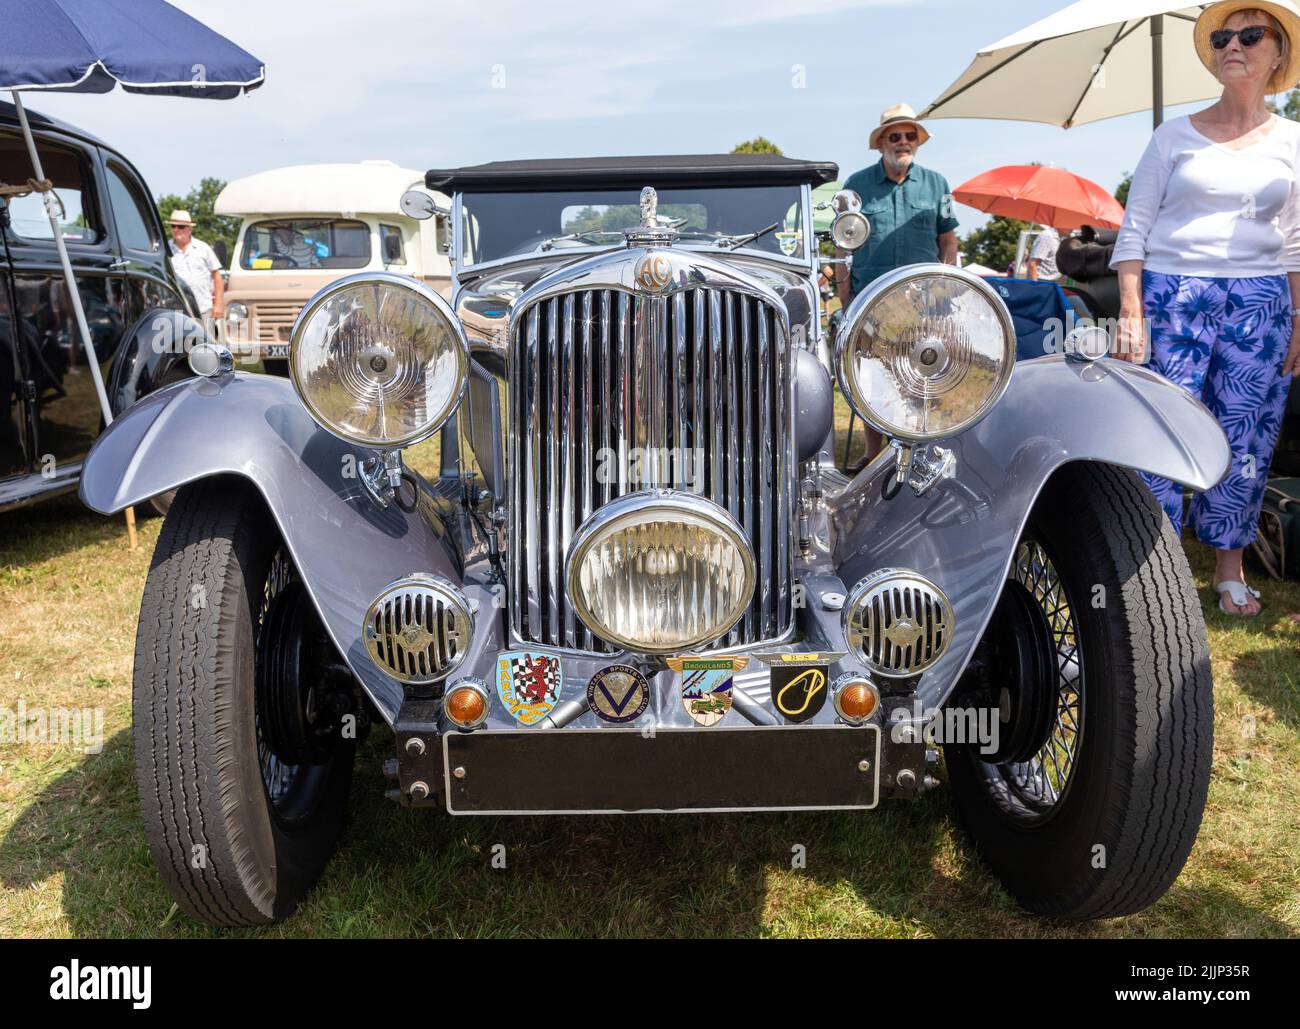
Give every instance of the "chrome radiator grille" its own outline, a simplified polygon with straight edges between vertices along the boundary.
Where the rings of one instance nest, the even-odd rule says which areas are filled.
[[[578,290],[543,298],[518,312],[509,349],[510,513],[509,517],[510,603],[512,631],[522,641],[597,653],[615,650],[586,629],[564,595],[565,560],[574,534],[592,512],[620,496],[659,485],[685,489],[671,467],[638,476],[624,455],[648,448],[699,454],[697,491],[729,511],[745,529],[756,558],[756,589],[749,609],[734,629],[714,646],[727,647],[783,637],[792,621],[792,516],[793,414],[792,359],[783,316],[765,299],[736,290],[698,287],[666,296],[642,296],[615,289]]]

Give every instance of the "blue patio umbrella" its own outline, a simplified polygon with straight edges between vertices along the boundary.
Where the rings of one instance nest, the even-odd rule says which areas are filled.
[[[112,422],[112,413],[59,224],[58,203],[45,176],[20,96],[25,91],[105,93],[120,85],[128,92],[224,100],[260,86],[266,69],[259,60],[193,18],[162,0],[0,0],[0,91],[10,90],[33,165],[34,178],[18,189],[42,193],[79,330],[106,423]]]

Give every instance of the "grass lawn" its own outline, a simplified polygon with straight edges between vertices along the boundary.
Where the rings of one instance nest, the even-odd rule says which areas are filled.
[[[1209,591],[1210,553],[1187,543],[1209,622],[1216,691],[1216,738],[1209,808],[1189,864],[1166,898],[1143,914],[1077,928],[1025,917],[979,863],[950,816],[947,789],[869,814],[460,819],[403,809],[385,800],[380,764],[392,744],[388,732],[376,732],[359,755],[347,835],[320,884],[297,915],[278,927],[233,935],[302,936],[508,935],[799,936],[1300,936],[1300,586],[1254,579],[1263,592],[1264,616],[1254,621],[1231,620],[1217,611]],[[122,519],[94,516],[70,497],[0,517],[0,713],[18,706],[103,709],[103,751],[89,755],[73,745],[0,744],[0,936],[204,936],[218,933],[176,912],[151,863],[136,804],[130,733],[131,660],[138,603],[160,520],[142,519],[139,551],[127,551]],[[806,869],[791,869],[793,847],[806,847]],[[504,844],[507,868],[492,867],[496,844]]]

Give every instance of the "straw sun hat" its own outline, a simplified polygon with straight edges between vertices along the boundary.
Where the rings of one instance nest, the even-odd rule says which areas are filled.
[[[1287,61],[1271,76],[1268,89],[1270,93],[1282,92],[1294,86],[1300,79],[1300,9],[1289,0],[1226,0],[1207,7],[1197,19],[1194,30],[1194,40],[1197,52],[1203,64],[1213,73],[1215,68],[1214,51],[1210,41],[1211,34],[1222,27],[1228,18],[1237,12],[1257,10],[1269,14],[1278,21],[1288,38]]]
[[[920,122],[911,106],[905,103],[901,103],[889,108],[882,113],[880,124],[869,135],[868,146],[873,149],[877,148],[881,135],[891,128],[900,125],[909,125],[915,128],[918,133],[917,147],[925,143],[931,135]]]

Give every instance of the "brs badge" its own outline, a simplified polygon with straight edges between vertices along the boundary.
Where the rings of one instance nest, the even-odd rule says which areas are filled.
[[[635,720],[645,712],[649,701],[649,685],[645,675],[630,665],[616,664],[599,670],[590,680],[587,689],[588,706],[603,720],[614,723],[625,723]]]
[[[682,698],[686,711],[698,725],[711,726],[722,720],[732,706],[733,674],[747,663],[747,658],[720,658],[684,657],[669,659],[668,665],[680,673]]]
[[[800,723],[811,719],[823,708],[828,692],[829,665],[843,657],[844,653],[825,653],[771,653],[755,655],[770,666],[770,684],[772,704],[781,715],[791,722]]]
[[[523,725],[532,725],[544,718],[554,709],[558,701],[562,684],[561,659],[554,656],[524,652],[507,652],[499,655],[497,673],[497,692],[502,702],[513,717]]]

